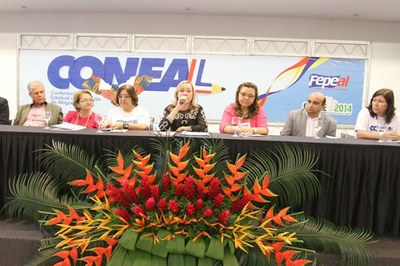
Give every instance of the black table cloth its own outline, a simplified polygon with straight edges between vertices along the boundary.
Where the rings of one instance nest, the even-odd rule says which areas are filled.
[[[319,159],[315,168],[329,175],[318,174],[321,184],[322,191],[320,197],[303,205],[305,212],[314,216],[327,219],[339,225],[354,226],[369,228],[379,235],[384,234],[399,235],[400,217],[400,144],[395,142],[378,143],[377,141],[356,139],[338,139],[272,136],[240,138],[225,134],[211,133],[211,137],[223,139],[229,148],[231,158],[235,158],[238,153],[243,154],[266,149],[275,150],[277,146],[283,143],[304,145],[313,149],[319,154]],[[18,126],[6,126],[0,125],[0,182],[1,188],[0,207],[3,207],[9,195],[8,181],[19,174],[32,172],[40,169],[40,163],[37,159],[39,151],[56,140],[80,146],[91,155],[95,154],[101,155],[104,150],[139,145],[148,150],[150,140],[155,137],[155,133],[148,131],[130,131],[123,133],[98,133],[92,129],[87,129],[79,131],[58,131]]]

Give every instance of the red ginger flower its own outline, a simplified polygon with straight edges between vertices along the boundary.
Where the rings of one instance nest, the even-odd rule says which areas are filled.
[[[168,205],[168,207],[172,213],[176,215],[177,214],[179,213],[179,204],[174,200],[169,200]]]
[[[129,213],[126,209],[117,209],[112,212],[119,216],[123,218],[124,220],[129,221],[130,217],[131,217]]]
[[[232,202],[230,210],[235,213],[240,213],[248,202],[252,199],[252,195],[251,194],[247,194],[240,198],[239,198]]]
[[[197,182],[196,185],[197,194],[197,198],[202,199],[204,200],[206,191],[205,192],[204,184],[200,182]]]
[[[139,199],[135,189],[133,186],[129,185],[129,182],[125,181],[124,181],[122,185],[124,189],[123,191],[124,191],[126,196],[129,200],[129,201],[134,203],[139,204]]]
[[[208,195],[210,199],[214,199],[214,198],[220,191],[220,180],[218,178],[214,177],[211,181],[209,186],[208,189]]]
[[[136,205],[133,209],[133,211],[136,216],[140,216],[141,213],[144,214],[144,210],[142,206],[138,205]]]
[[[193,177],[191,176],[187,176],[184,182],[184,194],[187,199],[192,200],[195,196],[195,191]]]
[[[229,210],[226,210],[222,211],[218,217],[218,222],[221,224],[225,225],[227,224],[229,220],[230,212]]]
[[[194,205],[191,203],[189,203],[186,207],[186,213],[188,216],[192,216],[196,213],[196,209]]]
[[[223,194],[219,193],[214,197],[213,202],[213,204],[215,208],[219,208],[219,210],[222,206],[223,201],[225,197],[224,196]]]
[[[152,211],[156,205],[155,199],[152,197],[150,198],[146,201],[145,206],[147,210]]]
[[[160,201],[159,201],[157,206],[158,208],[161,212],[165,212],[166,207],[167,203],[167,199],[165,198],[161,198]]]
[[[179,198],[183,195],[184,191],[184,187],[183,184],[179,183],[178,183],[175,188],[175,195]]]
[[[140,191],[144,199],[146,200],[151,197],[151,192],[150,185],[148,181],[148,177],[147,176],[143,176],[142,178],[141,187]]]
[[[152,185],[150,188],[152,197],[153,197],[155,201],[159,201],[160,198],[159,187],[158,185]]]
[[[171,187],[171,185],[170,178],[168,173],[169,172],[165,173],[162,179],[162,187],[164,191],[168,191]]]
[[[204,207],[204,203],[203,199],[199,198],[201,199],[197,199],[196,204],[197,211],[198,210],[202,210]]]
[[[206,208],[204,212],[203,213],[204,217],[207,218],[211,218],[213,215],[213,210],[210,208]]]

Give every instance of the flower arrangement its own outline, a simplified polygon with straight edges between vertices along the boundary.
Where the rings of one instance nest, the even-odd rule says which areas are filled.
[[[45,225],[58,228],[55,233],[55,237],[47,241],[40,250],[52,250],[44,255],[51,256],[53,265],[62,266],[83,263],[87,265],[227,265],[251,264],[259,265],[260,260],[263,265],[304,265],[314,260],[313,250],[302,246],[303,241],[297,235],[296,230],[303,234],[301,229],[305,222],[299,213],[289,213],[289,207],[278,208],[277,202],[272,200],[278,196],[270,189],[271,178],[266,171],[255,172],[250,179],[252,167],[246,167],[247,160],[246,155],[240,156],[234,161],[225,160],[212,148],[201,145],[198,153],[191,152],[190,142],[180,144],[175,152],[170,149],[165,151],[166,170],[158,173],[156,165],[159,160],[152,160],[151,155],[134,149],[131,157],[118,152],[108,167],[109,171],[105,173],[97,164],[94,168],[86,167],[83,178],[73,178],[68,182],[75,194],[86,195],[84,199],[77,196],[62,203],[63,209],[51,208],[40,212],[47,218],[40,220]],[[258,263],[241,260],[249,254],[256,254]],[[363,232],[357,235],[361,243],[367,241],[371,236]],[[12,201],[9,207],[13,213],[16,202]],[[43,155],[51,159],[46,162],[55,163],[53,156]],[[257,165],[254,160],[247,163]],[[368,254],[364,249],[361,254]],[[14,193],[17,199],[19,193]]]

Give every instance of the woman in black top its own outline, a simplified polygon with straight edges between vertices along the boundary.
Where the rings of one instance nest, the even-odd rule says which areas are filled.
[[[173,103],[167,106],[164,110],[163,118],[160,122],[159,127],[161,131],[165,131],[169,129],[173,131],[193,131],[202,132],[207,131],[207,123],[204,111],[202,107],[197,103],[197,96],[195,91],[194,86],[191,82],[185,80],[180,82],[175,90]]]

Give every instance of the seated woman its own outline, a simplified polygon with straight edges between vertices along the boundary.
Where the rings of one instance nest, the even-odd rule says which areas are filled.
[[[163,119],[159,122],[159,127],[161,131],[165,131],[169,129],[173,131],[193,131],[202,132],[207,131],[207,123],[204,111],[202,107],[197,103],[197,96],[195,91],[194,86],[191,82],[185,80],[179,83],[174,93],[174,98],[173,103],[167,106],[164,110]]]
[[[357,138],[371,139],[400,140],[400,113],[394,108],[394,95],[392,90],[384,88],[377,91],[373,94],[368,107],[362,109],[358,115],[355,127]]]
[[[149,128],[149,112],[144,108],[138,106],[138,97],[135,90],[133,86],[129,84],[125,84],[120,86],[117,92],[116,97],[116,102],[118,106],[111,110],[107,115],[107,117],[101,127],[104,128],[120,129],[139,130],[145,130]]]
[[[220,127],[220,133],[238,133],[239,135],[243,135],[260,134],[267,135],[269,131],[267,123],[267,117],[263,109],[259,107],[258,98],[258,90],[257,86],[253,83],[249,82],[243,82],[237,89],[235,99],[235,103],[230,104],[225,108],[221,122]],[[240,117],[241,119],[240,127],[235,126],[231,125],[232,119],[234,117]]]
[[[75,93],[73,100],[73,105],[76,111],[69,111],[66,115],[63,121],[74,124],[84,126],[87,128],[100,128],[96,120],[96,114],[91,111],[94,105],[94,101],[90,92],[86,90],[80,90]]]

